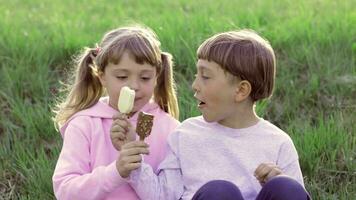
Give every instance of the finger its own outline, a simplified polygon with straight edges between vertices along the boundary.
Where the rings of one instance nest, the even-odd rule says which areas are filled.
[[[122,120],[127,118],[125,114],[119,112],[113,115],[113,120],[121,119]]]
[[[129,127],[131,127],[131,125],[129,121],[125,120],[116,120],[113,122],[112,129],[113,130],[118,130],[123,132],[127,132],[129,131]]]
[[[137,169],[141,166],[141,163],[130,163],[124,166],[126,170],[127,169],[129,171],[131,171]]]
[[[144,147],[135,147],[137,148],[123,149],[121,152],[121,156],[130,156],[144,154],[149,154],[149,149]]]
[[[136,163],[140,163],[142,160],[142,156],[140,155],[133,155],[129,156],[120,156],[119,160],[120,159],[119,163],[120,162],[122,162],[125,166],[125,164]]]
[[[262,172],[261,174],[262,169],[264,169],[266,167],[267,163],[261,163],[256,169],[254,173],[255,176],[257,177],[261,176]]]
[[[277,166],[273,163],[262,163],[256,168],[255,173],[260,173],[262,171],[266,170],[266,168],[272,168],[273,166]]]
[[[121,151],[123,145],[125,144],[126,138],[125,134],[121,133],[118,133],[114,132],[116,133],[111,133],[110,135],[111,141],[116,150]]]
[[[274,163],[270,162],[265,162],[267,163],[262,163],[256,168],[255,172],[258,171],[259,171],[266,167],[272,166],[276,165]]]
[[[265,166],[265,167],[261,169],[259,173],[259,177],[263,178],[267,176],[272,170],[273,168],[270,166]]]
[[[127,143],[122,147],[125,149],[127,149],[139,147],[143,147],[148,148],[149,146],[148,144],[143,141],[132,141]]]
[[[113,132],[112,135],[112,139],[114,140],[125,141],[126,139],[126,135],[124,133],[120,132]]]
[[[116,150],[121,151],[122,149],[122,147],[125,143],[125,141],[121,140],[115,140],[117,141],[113,141],[112,143]]]
[[[275,165],[272,163],[262,163],[256,170],[254,176],[255,174],[255,176],[259,181],[263,181],[268,174],[273,168]]]
[[[266,182],[270,180],[272,178],[278,175],[282,174],[282,170],[277,167],[275,168],[273,168],[267,175],[264,179],[264,182]]]
[[[124,133],[128,131],[123,127],[119,125],[114,125],[113,127],[112,125],[110,132],[123,132]]]

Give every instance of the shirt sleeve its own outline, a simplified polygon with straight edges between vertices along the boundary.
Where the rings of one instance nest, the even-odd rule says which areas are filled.
[[[279,157],[277,163],[278,166],[282,168],[283,173],[295,179],[296,180],[304,187],[304,183],[302,174],[299,163],[299,159],[297,151],[291,139],[289,137],[288,140],[282,144],[279,153]]]
[[[73,124],[69,124],[65,132],[64,137],[63,145],[53,176],[53,186],[55,195],[57,199],[102,199],[109,193],[125,182],[120,176],[116,168],[116,161],[115,161],[107,166],[101,166],[92,170],[90,164],[90,140],[88,136],[84,134],[82,130]]]
[[[178,134],[172,132],[168,139],[168,144],[169,146],[166,158],[162,162],[159,167],[157,175],[153,172],[152,167],[143,162],[140,168],[131,172],[128,181],[133,188],[141,199],[154,200],[175,200],[180,199],[183,193],[183,181],[178,154]]]

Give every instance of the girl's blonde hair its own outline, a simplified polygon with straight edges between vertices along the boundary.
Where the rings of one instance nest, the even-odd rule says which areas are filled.
[[[53,120],[58,126],[62,126],[69,118],[77,112],[90,107],[94,105],[106,92],[99,81],[98,74],[104,72],[105,68],[109,63],[118,64],[124,52],[127,51],[133,55],[138,64],[148,63],[156,68],[157,72],[157,84],[154,90],[154,100],[164,111],[170,114],[177,119],[179,118],[179,112],[172,66],[173,66],[171,54],[161,51],[160,44],[155,33],[150,28],[139,26],[133,26],[115,29],[105,34],[100,44],[95,48],[85,48],[83,52],[75,59],[76,64],[76,68],[73,74],[74,79],[74,83],[71,85],[64,86],[67,96],[61,102],[57,104],[54,110],[55,116]]]

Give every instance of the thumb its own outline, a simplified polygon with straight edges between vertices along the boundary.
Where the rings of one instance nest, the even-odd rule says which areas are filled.
[[[131,124],[132,123],[129,123],[128,127],[128,131],[129,130],[127,134],[128,134],[126,138],[128,139],[126,140],[130,142],[132,141],[136,141],[136,133],[134,129]]]

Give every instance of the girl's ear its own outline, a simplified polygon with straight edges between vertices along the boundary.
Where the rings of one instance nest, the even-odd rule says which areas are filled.
[[[243,80],[238,83],[237,82],[236,93],[235,100],[238,102],[240,102],[248,98],[250,95],[252,88],[252,87],[249,81],[245,80]]]
[[[102,73],[101,71],[97,73],[97,77],[98,77],[103,87],[106,87],[106,81],[103,71]]]

